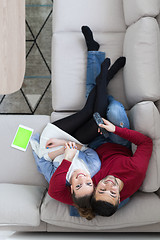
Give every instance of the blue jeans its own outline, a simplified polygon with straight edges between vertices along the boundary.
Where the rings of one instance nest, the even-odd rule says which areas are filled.
[[[88,95],[92,89],[96,84],[95,80],[98,75],[100,72],[101,68],[101,64],[104,60],[105,58],[105,54],[104,52],[96,51],[88,51],[87,64],[87,69],[86,90],[86,97],[88,97]],[[115,100],[112,96],[108,96],[108,101],[109,103],[108,107],[106,111],[106,118],[115,125],[121,127],[129,128],[130,127],[128,118],[123,105],[119,102]],[[95,149],[101,145],[102,144],[108,142],[112,142],[123,145],[127,147],[131,147],[129,146],[131,145],[129,141],[124,139],[113,133],[109,133],[109,137],[107,139],[102,136],[104,135],[101,135],[95,138],[89,145],[89,147]]]
[[[105,58],[105,54],[104,52],[96,51],[88,51],[87,62],[87,66],[86,89],[86,98],[87,98],[89,94],[92,89],[96,84],[96,78],[99,74],[101,70],[101,64],[104,60]]]

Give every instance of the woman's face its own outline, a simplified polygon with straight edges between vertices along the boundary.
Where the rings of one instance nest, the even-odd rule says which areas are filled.
[[[77,169],[79,170],[75,170],[72,175],[71,179],[70,183],[71,181],[71,192],[72,194],[74,190],[75,195],[77,198],[82,197],[86,195],[91,195],[93,192],[94,188],[93,183],[91,177],[88,173],[81,169]]]

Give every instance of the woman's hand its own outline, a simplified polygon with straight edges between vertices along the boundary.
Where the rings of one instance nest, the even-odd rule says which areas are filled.
[[[73,159],[77,151],[77,147],[75,143],[73,142],[69,142],[65,144],[65,154],[64,159],[68,160],[68,161],[72,162]]]
[[[66,142],[67,141],[60,139],[52,138],[48,140],[46,144],[46,148],[51,148],[59,146],[64,146]]]
[[[64,154],[65,149],[63,148],[65,147],[62,147],[59,149],[48,153],[48,155],[50,158],[50,160],[51,158],[53,162],[55,158],[60,155]]]
[[[99,124],[100,127],[105,129],[109,132],[110,132],[114,133],[115,131],[115,125],[114,125],[110,122],[107,120],[103,118],[102,117],[104,124]],[[100,132],[100,129],[98,129],[98,132]]]

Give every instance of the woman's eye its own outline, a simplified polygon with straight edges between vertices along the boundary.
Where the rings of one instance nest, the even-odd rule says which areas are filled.
[[[92,183],[87,183],[87,185],[92,186]]]
[[[79,188],[80,186],[80,184],[76,185],[76,188]]]
[[[100,189],[101,191],[105,191],[105,189]]]

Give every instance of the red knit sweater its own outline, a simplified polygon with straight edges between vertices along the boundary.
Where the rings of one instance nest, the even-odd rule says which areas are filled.
[[[138,146],[134,154],[127,148],[121,145],[113,143],[106,143],[102,145],[96,150],[100,158],[102,163],[100,171],[95,175],[92,179],[95,185],[96,186],[100,180],[104,178],[108,175],[112,175],[118,178],[124,182],[124,186],[120,194],[120,200],[122,201],[130,196],[138,190],[144,180],[148,165],[152,152],[152,140],[148,137],[136,131],[125,128],[116,127],[115,134],[119,135],[119,136],[124,138]],[[51,197],[61,202],[71,205],[74,205],[71,197],[70,187],[66,187],[66,174],[71,164],[72,163],[64,159],[53,175],[50,181],[48,193]]]

